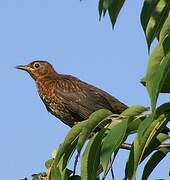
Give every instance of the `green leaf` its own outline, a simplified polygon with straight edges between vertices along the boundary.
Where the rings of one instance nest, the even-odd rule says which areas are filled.
[[[170,93],[170,69],[168,69],[167,72],[167,77],[165,78],[165,82],[163,84],[161,90],[160,88],[160,93]],[[140,81],[143,86],[146,86],[146,82],[145,78],[142,78],[141,81]]]
[[[104,134],[106,129],[102,129],[102,130],[93,136],[89,141],[83,154],[81,164],[81,179],[84,180],[96,180],[97,175],[97,171],[100,163],[100,152],[102,140]]]
[[[144,168],[143,174],[142,176],[142,180],[144,180],[148,179],[149,175],[151,174],[154,169],[159,163],[170,151],[170,149],[166,148],[161,148],[153,154],[148,161]]]
[[[151,142],[154,137],[155,139],[158,134],[159,133],[160,133],[163,128],[164,128],[168,121],[169,115],[163,114],[159,116],[158,119],[154,120],[150,126],[145,132],[142,137],[142,139],[140,139],[140,144],[144,146],[143,152]]]
[[[99,110],[98,110],[90,115],[89,120],[88,118],[86,126],[83,127],[82,131],[78,140],[77,149],[80,154],[80,152],[85,142],[89,137],[91,134],[100,123],[106,120],[107,117],[113,114],[112,112],[106,109],[101,109]]]
[[[139,126],[138,131],[138,138],[140,141],[143,137],[143,135],[149,127],[154,119],[154,118],[158,118],[161,114],[168,113],[170,110],[170,103],[165,103],[163,104],[157,108],[154,117],[153,114],[151,114],[142,121]]]
[[[159,33],[169,13],[170,5],[170,1],[168,0],[145,0],[143,6],[141,13],[141,24],[143,28],[147,42],[148,48],[149,51],[150,47],[151,43],[152,43],[156,36],[158,36]]]
[[[167,76],[163,85],[160,91],[162,93],[170,93],[170,69],[168,69],[167,72]]]
[[[157,117],[164,113],[169,113],[170,111],[170,102],[166,102],[168,103],[165,103],[158,107],[156,111],[156,117]]]
[[[147,26],[148,23],[154,8],[157,4],[159,1],[160,0],[153,0],[155,1],[151,0],[144,0],[144,3],[142,9],[140,19],[141,17],[141,24],[144,31],[145,33]]]
[[[53,158],[50,159],[45,162],[45,165],[48,170],[51,166],[54,160]]]
[[[170,33],[170,16],[168,16],[168,17],[164,23],[164,24],[161,30],[159,38],[160,42],[164,42],[163,41],[166,36],[166,35]]]
[[[131,117],[132,116],[133,117],[138,115],[148,110],[149,109],[143,106],[137,105],[133,106],[132,106],[128,108],[121,113],[121,115]]]
[[[152,70],[153,69],[155,68],[155,75],[157,70],[157,69],[162,67],[159,67],[159,60],[161,65],[161,59],[166,58],[167,55],[168,57],[170,50],[170,22],[170,18],[169,16],[165,23],[160,33],[160,42],[158,46],[155,49],[154,53],[151,55],[150,60],[148,67],[148,75],[149,73],[149,66],[151,67],[153,66]],[[162,83],[160,83],[159,92],[165,93],[169,93],[170,91],[170,71],[168,62],[167,61],[166,69],[162,71],[166,72],[163,75]],[[148,83],[147,80],[148,76],[147,78],[143,78],[141,81],[141,82],[145,87]],[[154,74],[152,71],[150,74],[153,73],[152,75],[154,76]],[[153,83],[154,84],[155,80]],[[150,80],[151,82],[151,79]]]
[[[146,83],[146,87],[148,91],[150,97],[151,103],[152,111],[154,110],[156,106],[156,102],[158,97],[158,87],[160,83],[159,80],[160,74],[161,68],[160,70],[160,65],[163,60],[164,54],[163,48],[161,44],[159,44],[154,50],[149,59],[149,61],[147,69],[146,78],[145,76]],[[158,73],[159,71],[159,75]]]
[[[130,118],[128,118],[129,123],[128,121],[128,126],[127,130],[128,134],[133,133],[136,131],[137,131],[138,128],[140,124],[143,120],[144,116],[144,113],[143,115],[141,114],[149,110],[150,109],[143,106],[137,105],[134,106],[132,106],[128,108],[121,113],[122,116],[126,116]]]
[[[51,162],[51,166],[49,167],[51,167],[49,170],[50,174],[51,174],[52,169],[54,172],[55,168],[57,172],[57,176],[59,176],[61,180],[64,180],[68,178],[72,173],[72,171],[66,168],[67,165],[71,157],[75,150],[78,138],[77,140],[76,138],[76,140],[70,143],[69,147],[67,147],[67,148],[63,153],[59,161],[56,161],[55,159]],[[59,150],[57,153],[60,152]]]
[[[99,0],[98,8],[99,14],[99,20],[101,20],[101,18],[103,11],[103,4],[104,0]]]
[[[167,114],[162,114],[155,120],[154,120],[147,130],[145,132],[143,135],[142,139],[138,140],[140,145],[140,148],[137,154],[136,155],[135,159],[137,159],[137,160],[134,167],[135,167],[133,174],[133,176],[135,176],[137,168],[139,164],[143,159],[145,155],[146,158],[146,152],[148,155],[153,151],[154,147],[154,142],[158,134],[160,133],[167,123],[169,119],[169,115]],[[148,150],[149,148],[149,152]]]
[[[167,123],[169,119],[169,115],[167,114],[162,114],[155,120],[154,120],[147,130],[144,133],[141,139],[139,139],[139,136],[136,136],[136,137],[133,144],[132,149],[130,152],[130,154],[128,162],[126,168],[126,176],[130,179],[135,179],[136,175],[136,173],[138,166],[142,160],[145,154],[145,153],[152,142],[156,137],[158,134],[163,128]],[[128,167],[130,166],[131,168]]]
[[[112,25],[112,28],[114,28],[115,23],[117,19],[117,17],[125,1],[126,0],[122,0],[116,1],[118,0],[112,0],[112,2],[108,8],[108,11]]]
[[[63,143],[60,146],[57,153],[55,160],[55,162],[56,166],[59,162],[64,153],[68,151],[66,150],[69,149],[71,143],[74,143],[79,137],[79,135],[82,130],[87,123],[87,121],[82,121],[84,122],[80,122],[75,125],[69,132],[65,138]]]
[[[151,124],[153,120],[153,115],[152,114],[150,115],[143,120],[139,126],[137,133],[138,139],[141,140],[144,134],[148,128]]]
[[[112,2],[113,4],[112,0],[104,0],[103,3],[103,9],[107,9],[106,10],[111,6]]]
[[[52,180],[60,180],[58,179],[62,180],[62,178],[59,168],[54,167],[53,165],[50,170],[49,179]]]
[[[112,156],[113,152],[114,152],[119,148],[123,141],[126,134],[126,132],[128,121],[127,119],[122,119],[120,120],[116,120],[111,123],[108,127],[108,132],[103,141],[101,152],[101,156],[100,158],[102,166],[104,170],[105,171],[106,171],[108,164]]]
[[[146,80],[146,87],[148,91],[150,97],[152,110],[154,112],[155,110],[158,96],[162,88],[166,78],[168,74],[168,70],[170,65],[170,53],[164,54],[164,50],[162,44],[158,44],[154,51],[150,57],[148,65],[147,72],[145,80]]]
[[[141,162],[150,154],[157,148],[158,148],[159,144],[160,145],[165,141],[169,139],[170,139],[170,138],[167,134],[161,133],[160,133],[156,136],[157,137],[153,139],[150,143],[146,149],[144,154],[141,160]]]
[[[169,34],[166,35],[162,43],[163,45],[164,52],[167,54],[170,52],[170,31]]]
[[[70,145],[67,149],[67,151],[65,151],[59,163],[60,171],[63,171],[66,167],[75,150],[77,144],[77,140],[71,143],[70,144]]]
[[[144,119],[139,118],[135,118],[134,120],[128,123],[127,132],[127,134],[131,134],[136,132],[143,120]]]
[[[64,171],[60,171],[61,173],[61,180],[67,180],[73,172],[74,171],[70,171],[72,170],[65,168],[67,169],[62,170]]]
[[[135,180],[134,173],[135,170],[135,173],[137,168],[136,165],[138,162],[138,161],[137,157],[138,159],[138,154],[140,149],[140,145],[138,139],[136,138],[133,143],[131,149],[129,156],[129,158],[126,164],[125,173],[125,178],[123,179],[128,179]]]
[[[99,0],[98,8],[99,12],[99,19],[101,19],[102,13],[104,17],[107,10],[108,10],[109,15],[112,25],[113,29],[115,24],[115,23],[117,19],[117,17],[125,1],[126,0],[118,0],[120,1],[114,0]]]

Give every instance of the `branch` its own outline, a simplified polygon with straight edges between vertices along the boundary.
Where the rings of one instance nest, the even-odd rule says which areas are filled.
[[[124,143],[121,145],[121,149],[130,150],[131,150],[131,147],[132,145],[128,143]],[[168,144],[162,144],[155,149],[164,148],[170,148],[170,143],[166,143]]]

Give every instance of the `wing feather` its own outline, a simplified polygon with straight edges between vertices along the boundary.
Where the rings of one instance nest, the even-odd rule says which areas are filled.
[[[54,90],[56,90],[55,94],[63,98],[62,99],[62,100],[68,110],[83,120],[88,118],[90,114],[97,110],[101,109],[103,108],[108,109],[114,113],[119,113],[123,111],[123,110],[127,108],[127,106],[122,103],[112,96],[105,92],[101,90],[74,77],[69,75],[61,75],[57,82],[58,84],[56,84],[57,88]],[[61,86],[61,83],[65,83],[63,87],[62,89],[62,87],[58,85],[59,83]],[[68,88],[63,88],[65,87],[67,87]]]

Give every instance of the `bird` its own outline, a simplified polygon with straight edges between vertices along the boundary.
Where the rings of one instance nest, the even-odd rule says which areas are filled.
[[[20,65],[16,66],[17,69],[22,70],[28,72],[35,82],[39,95],[41,99],[45,105],[46,109],[53,115],[70,127],[73,127],[77,123],[86,120],[94,112],[100,109],[106,109],[110,110],[113,114],[119,114],[129,107],[108,93],[90,84],[83,81],[78,78],[71,75],[67,75],[58,73],[48,61],[42,60],[36,60],[26,65]]]

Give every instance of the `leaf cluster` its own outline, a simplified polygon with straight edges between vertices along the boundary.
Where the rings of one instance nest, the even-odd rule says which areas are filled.
[[[112,171],[112,176],[114,179],[113,174],[112,165],[120,149],[121,148],[126,147],[121,144],[125,143],[129,135],[135,134],[135,136],[130,147],[129,155],[126,163],[124,179],[136,180],[138,168],[141,163],[145,164],[142,174],[142,180],[146,180],[159,163],[170,151],[170,145],[161,145],[170,138],[169,133],[168,123],[170,119],[170,102],[165,103],[158,107],[157,106],[157,102],[160,93],[170,93],[170,18],[169,14],[170,8],[170,0],[145,0],[141,12],[141,23],[146,39],[149,52],[152,42],[156,39],[158,40],[157,44],[148,58],[148,63],[145,77],[140,82],[145,86],[150,98],[150,106],[151,111],[148,111],[148,108],[141,106],[131,106],[119,115],[116,115],[106,109],[101,109],[95,112],[86,120],[75,125],[67,134],[63,142],[55,152],[50,160],[46,161],[47,172],[34,175],[32,180],[38,180],[42,179],[51,180],[100,180],[100,179],[104,180],[107,176],[109,171]],[[119,13],[125,2],[125,0],[99,0],[99,4],[98,7],[100,19],[108,13],[113,27],[114,27]],[[111,123],[106,125],[104,128],[96,132],[98,126],[109,119]],[[81,172],[77,173],[76,169],[78,158],[81,162]],[[72,162],[75,155],[76,155],[73,169],[69,169],[68,165]]]

